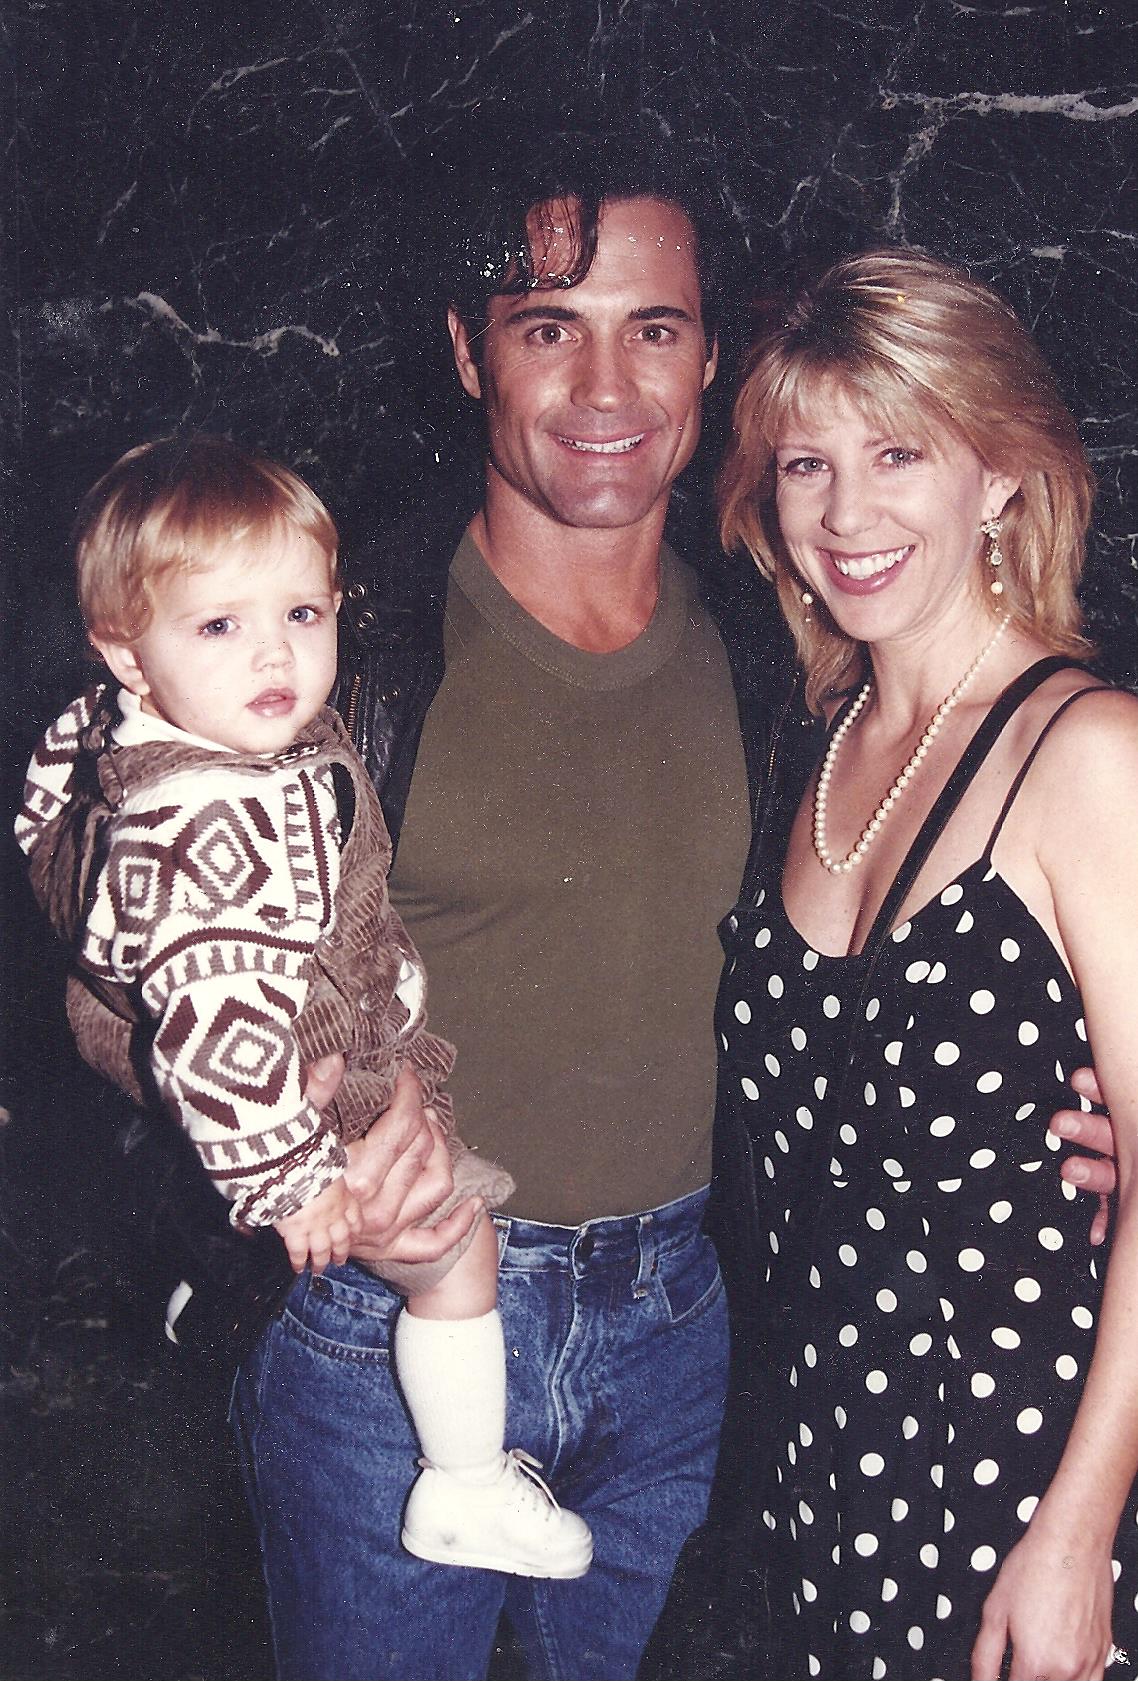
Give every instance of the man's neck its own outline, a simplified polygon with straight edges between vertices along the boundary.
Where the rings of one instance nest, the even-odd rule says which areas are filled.
[[[504,499],[491,493],[469,527],[470,534],[494,575],[519,605],[554,635],[582,650],[607,654],[628,645],[645,629],[655,609],[659,591],[659,559],[666,505],[635,525],[616,529],[580,529],[560,524],[517,496]]]

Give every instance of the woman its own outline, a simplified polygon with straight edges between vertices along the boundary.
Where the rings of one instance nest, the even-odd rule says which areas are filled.
[[[774,582],[799,649],[808,706],[831,724],[824,755],[807,782],[777,767],[740,907],[723,929],[728,958],[717,1013],[724,1054],[723,1158],[734,1163],[751,1261],[740,1388],[758,1400],[747,1498],[757,1516],[749,1544],[727,1558],[766,1590],[743,1594],[747,1675],[996,1679],[1009,1649],[1013,1678],[1133,1673],[1138,1540],[1131,1490],[1138,1459],[1138,877],[1138,705],[1072,662],[1085,652],[1074,595],[1093,487],[1073,423],[1028,336],[1002,301],[955,269],[914,252],[887,250],[841,261],[800,295],[752,354],[721,484],[724,546],[744,545]],[[1088,1247],[1082,1216],[1056,1174],[1045,1126],[1089,1040],[1118,1138],[1120,1193],[1109,1268]]]

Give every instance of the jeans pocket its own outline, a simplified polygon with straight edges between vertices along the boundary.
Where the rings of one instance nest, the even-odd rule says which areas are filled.
[[[673,1257],[661,1257],[658,1281],[667,1304],[670,1322],[674,1328],[687,1324],[704,1314],[716,1303],[724,1288],[715,1249],[709,1238],[701,1233]]]
[[[314,1277],[306,1275],[297,1283],[280,1320],[280,1330],[316,1353],[348,1363],[388,1365],[395,1319],[402,1306],[402,1299],[380,1281],[367,1276],[359,1285],[342,1276],[327,1273]]]

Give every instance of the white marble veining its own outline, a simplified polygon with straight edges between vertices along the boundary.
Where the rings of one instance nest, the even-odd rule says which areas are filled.
[[[293,0],[236,10],[216,0],[174,0],[164,8],[77,8],[62,0],[41,0],[6,25],[20,77],[12,137],[18,207],[17,370],[2,404],[21,463],[44,600],[27,658],[39,672],[45,644],[74,640],[61,545],[75,500],[87,481],[127,444],[183,424],[227,429],[298,464],[333,503],[350,545],[429,484],[469,464],[477,444],[449,370],[421,237],[443,205],[439,157],[462,146],[470,122],[513,107],[543,131],[614,118],[687,144],[734,221],[759,295],[773,266],[805,251],[822,257],[876,239],[905,240],[962,260],[1005,293],[1034,328],[1077,413],[1102,484],[1086,600],[1112,670],[1138,679],[1133,350],[1138,302],[1130,189],[1138,95],[1133,72],[1135,28],[1126,0],[967,6],[951,0],[875,0],[856,8],[809,1],[551,0],[522,8],[502,0],[398,0],[380,9],[361,0]]]

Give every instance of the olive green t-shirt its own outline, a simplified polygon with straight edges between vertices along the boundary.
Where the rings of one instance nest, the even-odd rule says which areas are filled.
[[[528,1219],[564,1225],[653,1208],[708,1181],[716,1058],[711,1016],[721,960],[716,924],[734,902],[750,839],[747,783],[736,702],[724,647],[698,598],[694,576],[665,546],[658,604],[646,629],[626,648],[606,655],[582,651],[554,636],[513,601],[467,535],[454,558],[446,605],[444,680],[426,719],[391,881],[391,895],[427,965],[429,1024],[459,1047],[451,1088],[462,1138],[509,1168],[519,1186],[508,1211]]]

